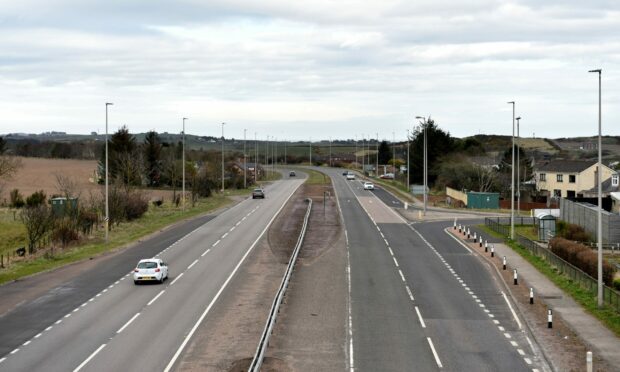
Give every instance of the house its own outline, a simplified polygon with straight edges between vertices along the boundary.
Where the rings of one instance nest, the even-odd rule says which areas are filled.
[[[565,198],[585,197],[591,189],[596,188],[597,170],[597,162],[593,161],[571,160],[555,160],[546,163],[539,167],[535,170],[536,190],[543,193],[546,193],[548,197]],[[607,166],[603,164],[602,169],[602,180],[609,180],[610,185],[618,181],[618,173]]]
[[[260,163],[258,165],[254,163],[248,163],[250,162],[246,163],[246,172],[248,178],[250,179],[254,179],[255,170],[258,169],[258,178],[262,177],[264,173],[263,168]],[[237,174],[241,174],[242,176],[244,169],[244,163],[241,161],[237,161],[232,164],[232,168]]]
[[[620,214],[620,192],[612,192],[610,194],[612,201],[612,212],[615,213]]]

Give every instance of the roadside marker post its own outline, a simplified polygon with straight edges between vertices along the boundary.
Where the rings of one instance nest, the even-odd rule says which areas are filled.
[[[518,285],[518,274],[517,269],[514,269],[513,280],[514,278],[514,285]]]
[[[455,217],[453,225],[453,229],[456,230],[457,226],[457,220]]]
[[[485,244],[484,245],[485,249],[485,253],[488,252],[488,240],[485,240]]]
[[[593,372],[593,358],[591,350],[586,353],[586,358],[587,372]]]
[[[483,245],[482,238],[480,235],[479,243],[479,247],[482,248]]]
[[[471,236],[470,231],[470,230],[468,227],[467,232],[467,239],[470,239],[470,234]]]
[[[494,257],[494,246],[492,243],[491,248],[491,257]]]
[[[534,304],[534,292],[533,288],[530,288],[529,297],[529,302],[530,304]]]
[[[478,242],[477,241],[477,234],[478,233],[474,232],[474,238],[473,236],[474,240],[474,243]]]
[[[551,329],[552,327],[553,318],[552,311],[551,309],[548,309],[548,328]]]
[[[506,266],[507,262],[506,256],[503,256],[503,270],[506,270]]]

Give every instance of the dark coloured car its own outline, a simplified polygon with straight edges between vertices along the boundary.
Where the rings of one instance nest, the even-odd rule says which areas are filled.
[[[293,171],[292,170],[289,174],[289,177],[295,177],[296,175],[297,174]]]
[[[265,198],[265,194],[263,189],[259,188],[255,188],[252,193],[252,197],[253,199],[260,198],[264,199]]]

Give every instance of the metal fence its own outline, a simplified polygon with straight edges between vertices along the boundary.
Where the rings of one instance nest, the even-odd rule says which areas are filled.
[[[515,234],[516,240],[518,244],[535,255],[542,258],[558,270],[558,272],[565,275],[583,288],[596,295],[597,293],[597,280],[578,268],[561,258],[545,247],[520,234]],[[617,311],[620,311],[620,293],[609,287],[603,285],[603,297],[605,302]],[[508,238],[510,231],[510,226],[500,224],[502,218],[485,218],[485,225],[494,231]]]

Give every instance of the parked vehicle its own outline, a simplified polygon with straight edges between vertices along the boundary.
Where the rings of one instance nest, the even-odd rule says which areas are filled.
[[[133,279],[135,284],[138,284],[142,282],[150,282],[154,281],[156,282],[163,283],[168,277],[168,266],[163,260],[155,258],[149,259],[143,259],[139,261],[133,273]]]
[[[289,176],[290,177],[295,177],[296,175],[295,171],[290,171]]]
[[[364,190],[374,190],[374,184],[371,182],[367,182],[369,181],[365,182],[364,181],[363,188],[364,186]]]
[[[379,177],[382,179],[394,179],[394,174],[392,173],[386,173],[382,175]]]
[[[260,198],[264,199],[265,198],[265,194],[263,189],[261,188],[255,188],[252,193],[252,197],[253,199]]]

